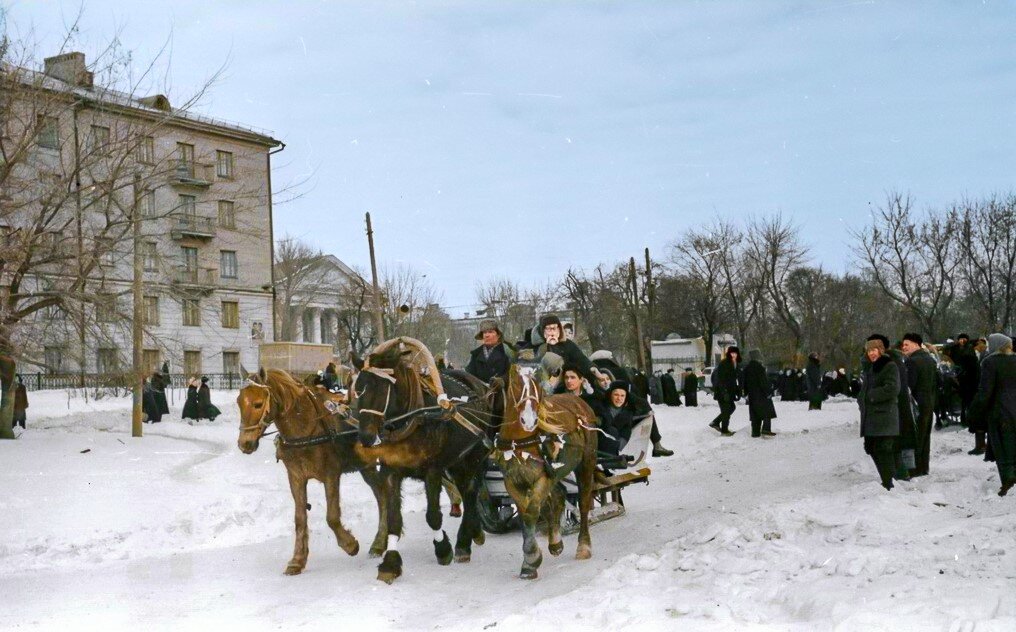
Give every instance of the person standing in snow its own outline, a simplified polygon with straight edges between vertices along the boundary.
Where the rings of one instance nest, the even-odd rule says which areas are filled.
[[[866,342],[865,352],[868,362],[865,366],[861,388],[857,401],[860,409],[860,435],[864,441],[864,450],[872,458],[883,486],[889,491],[893,488],[893,476],[896,469],[896,441],[899,434],[899,415],[898,398],[900,387],[899,373],[895,363],[885,352],[885,347],[881,339],[873,339]]]
[[[967,454],[976,455],[984,454],[986,446],[986,424],[969,414],[969,409],[977,390],[979,382],[979,364],[976,352],[969,342],[969,335],[962,333],[957,336],[956,344],[952,347],[950,354],[957,372],[961,405],[961,423],[967,427],[969,432],[975,434],[975,447]]]
[[[198,392],[199,382],[196,377],[191,377],[187,383],[187,393],[182,412],[182,419],[188,420],[191,425],[200,418]]]
[[[907,357],[908,373],[908,385],[917,404],[915,451],[915,468],[910,472],[911,477],[927,475],[929,471],[930,451],[930,442],[935,406],[937,371],[937,361],[923,346],[923,339],[919,334],[911,332],[904,335],[901,349]]]
[[[27,389],[23,383],[22,376],[18,374],[14,397],[13,412],[12,428],[20,425],[21,429],[26,429],[27,413],[27,409],[29,406],[27,393]]]
[[[691,407],[697,407],[697,399],[699,379],[698,376],[691,367],[686,367],[683,377],[683,384],[682,389],[685,399],[685,405]]]
[[[812,352],[809,356],[805,374],[806,378],[807,395],[809,403],[809,410],[821,410],[822,403],[824,396],[822,389],[822,373],[818,352]]]
[[[673,375],[675,369],[671,368],[661,376],[661,382],[663,394],[663,402],[668,406],[680,406],[681,404],[676,385],[676,381]]]
[[[222,413],[215,405],[211,403],[210,394],[210,389],[208,386],[208,376],[202,376],[200,385],[198,389],[198,414],[200,419],[206,419],[213,421]]]
[[[738,365],[740,358],[739,347],[731,346],[726,350],[720,363],[712,374],[713,386],[713,395],[720,407],[720,414],[708,425],[725,436],[734,435],[729,430],[730,418],[736,408],[735,401],[741,397],[741,385],[738,379]]]
[[[764,436],[776,436],[771,430],[771,420],[777,416],[772,399],[772,387],[763,364],[760,350],[752,348],[749,352],[749,361],[744,371],[744,389],[749,411],[751,426],[751,436],[756,438]]]
[[[998,495],[1005,496],[1016,484],[1016,357],[1013,353],[1013,339],[999,333],[988,336],[988,354],[982,363],[978,390],[972,403],[972,411],[985,420],[990,444],[997,466],[1001,484]]]

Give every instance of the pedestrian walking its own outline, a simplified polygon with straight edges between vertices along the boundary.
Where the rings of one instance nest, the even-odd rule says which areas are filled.
[[[751,424],[751,436],[756,438],[766,436],[775,436],[771,429],[771,420],[777,416],[772,399],[772,385],[768,378],[762,359],[761,351],[753,348],[749,353],[749,361],[744,371],[744,390],[749,410],[749,416]]]
[[[999,333],[988,335],[987,355],[982,364],[978,388],[971,410],[987,421],[988,440],[995,458],[1001,485],[997,495],[1004,496],[1016,485],[1016,356],[1013,352],[1013,339]]]
[[[200,412],[198,394],[198,390],[200,383],[196,377],[191,377],[187,383],[187,393],[182,412],[182,419],[188,420],[191,425],[200,419]]]
[[[207,419],[213,422],[218,415],[222,412],[211,402],[210,393],[210,389],[208,385],[209,378],[206,376],[202,376],[198,392],[198,411],[199,419]]]
[[[860,435],[863,439],[865,452],[871,457],[881,480],[881,484],[889,491],[893,488],[893,478],[896,468],[896,443],[899,432],[899,414],[898,399],[900,384],[898,369],[892,360],[885,352],[885,346],[881,340],[875,339],[867,341],[865,348],[867,362],[858,399],[860,411]]]
[[[710,423],[710,427],[718,431],[724,436],[733,436],[733,432],[729,431],[730,418],[736,408],[735,401],[741,397],[741,387],[738,376],[738,365],[740,358],[740,353],[738,347],[730,345],[726,350],[720,363],[712,374],[713,386],[713,395],[721,409],[719,415]]]

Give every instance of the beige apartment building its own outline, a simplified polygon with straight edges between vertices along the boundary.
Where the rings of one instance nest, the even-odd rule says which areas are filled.
[[[33,363],[47,373],[111,373],[131,365],[132,285],[138,251],[143,277],[144,364],[151,370],[168,361],[174,374],[233,373],[258,366],[258,344],[273,341],[273,252],[271,156],[285,146],[268,132],[195,114],[191,108],[178,109],[163,95],[139,97],[96,85],[82,53],[70,53],[46,59],[44,72],[23,72],[19,80],[25,87],[24,118],[36,126],[32,157],[19,166],[23,192],[8,194],[2,222],[9,240],[32,229],[29,224],[53,194],[39,188],[50,182],[65,199],[53,208],[67,220],[53,224],[51,242],[56,261],[35,266],[22,283],[54,294],[55,306],[33,314],[31,326],[19,328],[16,342],[26,371]]]

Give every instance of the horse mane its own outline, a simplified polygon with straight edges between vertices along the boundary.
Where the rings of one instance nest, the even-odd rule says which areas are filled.
[[[413,367],[403,361],[403,353],[396,347],[391,347],[378,354],[371,354],[367,360],[370,367],[392,369],[394,373],[396,392],[399,402],[403,403],[408,411],[425,407],[423,387],[423,382]]]
[[[292,409],[296,401],[302,396],[309,393],[308,387],[283,370],[275,369],[267,369],[264,383],[270,390],[273,397],[277,399],[282,410],[288,410]],[[319,409],[321,405],[317,397],[310,397],[315,409]]]

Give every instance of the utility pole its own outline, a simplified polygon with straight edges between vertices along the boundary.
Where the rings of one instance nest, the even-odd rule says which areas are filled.
[[[632,294],[632,312],[634,321],[638,353],[638,367],[644,371],[646,370],[646,362],[644,345],[642,341],[643,336],[638,313],[639,304],[638,297],[638,291],[635,262],[632,256],[630,260],[629,274]]]
[[[378,342],[385,340],[384,326],[383,322],[377,271],[371,219],[369,211],[366,216],[367,235],[368,239],[372,278],[374,305],[373,315],[374,317],[374,325]]]
[[[647,315],[646,334],[648,339],[651,340],[653,329],[655,310],[655,289],[652,277],[652,264],[648,247],[645,250],[646,276],[647,304]],[[647,363],[646,369],[647,374],[651,372],[652,362],[652,349],[651,344],[648,340],[643,342],[645,349],[646,347]]]
[[[132,341],[133,405],[132,416],[132,437],[142,437],[142,402],[144,381],[143,358],[143,330],[142,326],[143,316],[143,260],[141,246],[140,189],[140,175],[135,174],[134,178],[132,216],[133,240],[133,279],[132,288],[133,308]]]

